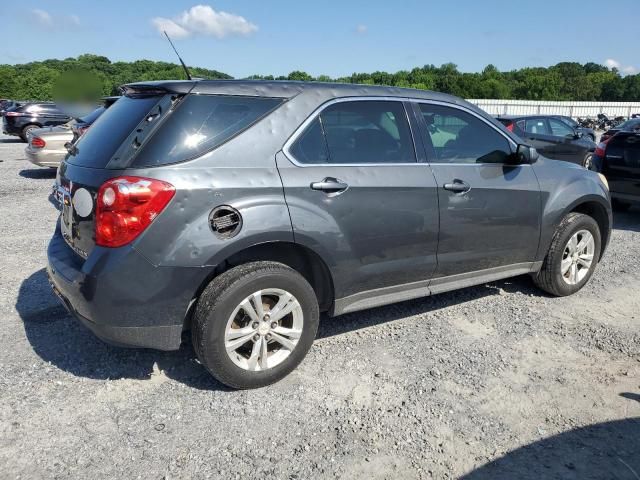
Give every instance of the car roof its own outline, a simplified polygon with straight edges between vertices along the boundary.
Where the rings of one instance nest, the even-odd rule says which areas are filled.
[[[167,80],[169,81],[141,82],[123,85],[125,92],[129,89],[133,91],[140,89],[161,89],[173,93],[184,94],[189,93],[258,96],[291,98],[303,92],[312,91],[335,97],[352,96],[408,97],[417,99],[436,100],[445,102],[470,104],[462,99],[448,94],[425,90],[385,86],[341,83],[293,81],[278,80]]]

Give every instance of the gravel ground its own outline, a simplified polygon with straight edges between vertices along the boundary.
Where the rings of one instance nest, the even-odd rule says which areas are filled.
[[[168,479],[213,478],[346,479],[397,478],[640,478],[640,296],[640,209],[616,216],[611,247],[589,285],[572,298],[552,298],[537,292],[527,276],[336,318],[322,320],[318,339],[305,361],[293,374],[274,386],[254,391],[230,391],[209,377],[188,346],[172,353],[116,348],[103,344],[66,314],[49,290],[44,269],[46,246],[58,214],[46,199],[54,176],[49,170],[34,168],[23,158],[24,145],[8,137],[0,137],[0,319],[0,478],[135,478]]]

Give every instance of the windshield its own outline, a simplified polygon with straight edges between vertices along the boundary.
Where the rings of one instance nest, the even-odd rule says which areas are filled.
[[[91,128],[79,140],[73,152],[68,155],[67,160],[71,164],[93,168],[105,168],[113,156],[128,136],[163,97],[159,96],[134,97],[123,97],[112,105],[106,112],[97,119]]]

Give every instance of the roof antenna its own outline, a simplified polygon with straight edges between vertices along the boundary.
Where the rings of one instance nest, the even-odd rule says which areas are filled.
[[[163,32],[168,40],[170,44],[177,56],[186,74],[188,80],[193,80],[191,75],[187,67],[182,59],[179,54],[170,38],[165,30],[163,30]]]

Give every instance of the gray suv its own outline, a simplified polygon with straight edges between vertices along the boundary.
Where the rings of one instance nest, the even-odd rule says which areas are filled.
[[[283,378],[301,362],[314,341],[321,311],[333,316],[528,273],[539,287],[554,295],[570,295],[588,282],[609,241],[612,219],[608,187],[603,176],[568,163],[546,160],[484,112],[457,97],[431,92],[396,88],[314,83],[245,81],[170,81],[126,85],[123,97],[97,120],[60,166],[56,182],[61,205],[60,219],[48,248],[48,271],[53,288],[72,314],[104,340],[116,344],[168,350],[179,348],[184,333],[190,330],[197,357],[219,381],[236,388],[262,387]]]

